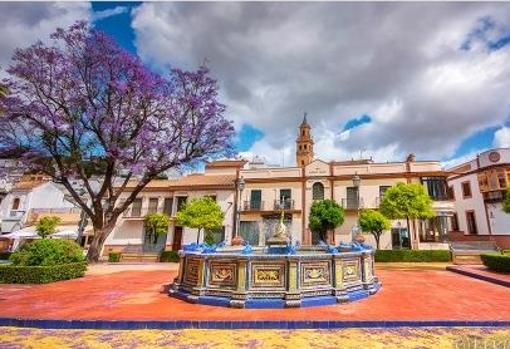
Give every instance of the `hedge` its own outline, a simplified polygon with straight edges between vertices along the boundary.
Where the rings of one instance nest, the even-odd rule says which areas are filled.
[[[481,259],[484,265],[490,269],[499,272],[506,273],[510,273],[510,255],[506,254],[493,253],[481,254]]]
[[[179,256],[177,251],[163,251],[160,256],[160,262],[179,262]]]
[[[25,284],[39,284],[48,283],[61,280],[65,280],[77,278],[83,276],[86,270],[87,266],[86,262],[80,262],[76,263],[48,266],[27,266],[5,265],[0,266],[0,283]]]
[[[121,252],[110,252],[108,256],[108,262],[119,262],[121,258]]]
[[[403,249],[401,250],[377,250],[375,253],[375,261],[378,262],[449,262],[451,259],[449,250],[407,250]]]

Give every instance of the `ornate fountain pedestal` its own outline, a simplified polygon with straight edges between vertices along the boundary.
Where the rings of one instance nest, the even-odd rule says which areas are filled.
[[[180,251],[180,264],[179,273],[172,286],[170,292],[173,296],[195,303],[246,308],[270,308],[299,307],[330,304],[355,300],[366,297],[377,292],[380,287],[380,283],[374,273],[372,250],[334,253],[329,253],[320,247],[301,248],[296,254],[273,254],[262,251],[256,251],[247,255],[240,251],[226,250],[213,253],[191,252]]]

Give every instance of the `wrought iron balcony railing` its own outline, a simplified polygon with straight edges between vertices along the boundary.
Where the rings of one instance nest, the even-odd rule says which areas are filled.
[[[343,208],[348,209],[359,209],[364,207],[364,202],[363,198],[360,197],[359,199],[357,198],[343,198],[341,203]]]
[[[263,211],[264,209],[264,201],[244,201],[243,205],[242,207],[243,211]]]
[[[274,210],[293,210],[294,208],[294,200],[290,199],[286,199],[282,200],[275,200],[274,203]]]

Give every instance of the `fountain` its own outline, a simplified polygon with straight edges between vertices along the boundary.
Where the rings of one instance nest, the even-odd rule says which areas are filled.
[[[361,299],[377,292],[380,287],[380,282],[374,273],[373,258],[374,251],[367,246],[356,242],[349,244],[341,244],[337,247],[325,245],[317,246],[301,246],[292,243],[284,224],[284,214],[282,210],[279,225],[273,234],[266,242],[266,246],[261,248],[248,245],[239,247],[228,247],[191,244],[186,246],[179,253],[180,257],[179,272],[169,291],[172,296],[194,303],[245,308],[271,308],[300,307],[331,304]]]

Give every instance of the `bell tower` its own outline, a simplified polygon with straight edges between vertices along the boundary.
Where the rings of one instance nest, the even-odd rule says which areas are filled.
[[[296,140],[296,162],[297,166],[302,167],[307,165],[313,161],[313,155],[314,157],[313,148],[314,143],[310,135],[311,128],[307,121],[307,113],[304,113],[304,117],[302,122],[299,128],[299,132],[298,136]]]

